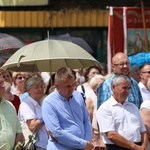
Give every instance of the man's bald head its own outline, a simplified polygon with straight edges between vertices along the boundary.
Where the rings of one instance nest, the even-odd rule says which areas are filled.
[[[113,70],[116,74],[129,75],[130,70],[130,66],[128,57],[125,53],[121,52],[119,52],[115,54],[112,59],[112,68]]]
[[[121,52],[116,53],[113,57],[112,60],[113,65],[114,64],[117,64],[119,60],[120,61],[123,59],[127,59],[128,61],[128,57],[125,53]]]

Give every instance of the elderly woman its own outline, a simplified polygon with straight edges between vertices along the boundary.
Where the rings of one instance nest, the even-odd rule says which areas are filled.
[[[23,101],[20,105],[19,113],[19,117],[22,124],[25,122],[30,130],[30,131],[38,133],[36,138],[36,142],[35,144],[36,150],[46,150],[47,145],[48,141],[48,135],[46,131],[44,122],[42,118],[42,114],[41,105],[44,94],[44,86],[45,88],[43,81],[41,77],[37,77],[33,76],[33,77],[28,78],[25,83],[25,87],[28,93],[29,93],[29,97]]]

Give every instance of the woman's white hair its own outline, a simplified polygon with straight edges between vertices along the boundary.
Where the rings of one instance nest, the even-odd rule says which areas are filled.
[[[43,79],[41,77],[33,76],[34,77],[30,77],[26,80],[25,85],[26,90],[30,89],[32,85],[35,85],[39,83],[40,82],[42,82],[44,85]]]
[[[100,80],[98,79],[105,80],[105,77],[104,76],[100,74],[96,74],[90,81],[90,83],[89,83],[91,87],[92,88],[96,86],[98,82],[96,81]]]

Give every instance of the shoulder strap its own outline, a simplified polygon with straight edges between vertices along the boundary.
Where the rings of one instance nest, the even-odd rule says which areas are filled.
[[[85,95],[85,89],[83,85],[81,85],[81,90],[82,88],[83,93],[81,93],[81,94],[83,98],[85,103],[86,96]]]
[[[81,88],[84,94],[85,94],[85,89],[83,85],[81,85]]]

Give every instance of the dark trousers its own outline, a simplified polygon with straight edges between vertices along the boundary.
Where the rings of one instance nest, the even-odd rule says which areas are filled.
[[[130,150],[130,149],[119,146],[118,146],[114,144],[106,144],[106,150]],[[141,145],[140,141],[139,143],[136,143],[134,144]]]

